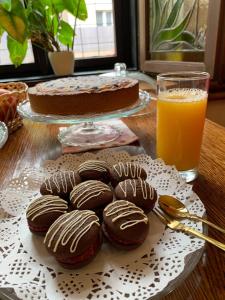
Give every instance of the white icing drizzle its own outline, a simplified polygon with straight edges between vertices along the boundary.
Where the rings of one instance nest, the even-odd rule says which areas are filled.
[[[126,230],[124,229],[134,226],[139,223],[143,223],[147,224],[148,223],[148,219],[141,208],[138,207],[134,204],[130,202],[124,200],[120,200],[111,203],[105,208],[104,213],[105,211],[105,216],[112,216],[112,221],[113,223],[124,218],[125,218],[120,226],[121,231],[122,230]],[[138,215],[142,218],[138,219],[130,220],[126,220],[126,216],[127,217],[132,215]]]
[[[57,212],[66,213],[68,208],[67,202],[64,200],[58,197],[58,196],[47,195],[36,199],[28,206],[26,214],[27,218],[31,217],[31,219],[32,221],[36,219],[38,217],[47,213],[53,212]]]
[[[61,192],[61,188],[65,194],[68,190],[68,181],[73,187],[76,183],[75,172],[71,171],[67,171],[63,172],[59,172],[48,178],[44,181],[45,189],[51,193],[53,193],[53,190],[55,186],[57,190],[57,192]]]
[[[119,177],[127,176],[131,176],[131,178],[136,178],[140,177],[142,169],[140,166],[131,162],[125,162],[127,163],[120,162],[119,163],[113,166],[114,171],[115,170]]]
[[[48,239],[47,248],[53,247],[53,252],[56,252],[59,245],[64,246],[70,243],[70,253],[74,253],[76,251],[78,244],[80,240],[90,229],[94,224],[100,226],[98,217],[95,214],[95,213],[89,210],[85,210],[81,211],[76,210],[61,216],[51,225],[45,237],[44,242],[45,244]]]
[[[111,189],[105,184],[100,181],[94,180],[89,180],[84,182],[83,182],[75,187],[74,188],[71,192],[70,194],[70,198],[73,204],[76,204],[76,207],[79,208],[84,204],[92,199],[97,197],[101,194],[107,191],[111,191]]]
[[[147,182],[139,178],[137,179],[128,179],[124,181],[119,183],[119,186],[123,192],[125,197],[127,197],[127,195],[129,187],[131,187],[133,195],[133,197],[136,197],[137,195],[137,189],[140,185],[143,199],[148,200],[146,199],[154,200],[154,196],[155,192],[154,193],[154,188],[150,186]]]
[[[78,168],[78,172],[80,172],[88,170],[94,170],[102,172],[107,172],[108,170],[107,165],[105,161],[91,160],[89,160],[81,164]]]

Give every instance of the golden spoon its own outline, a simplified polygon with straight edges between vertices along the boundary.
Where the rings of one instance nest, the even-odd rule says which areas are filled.
[[[214,224],[209,221],[194,214],[190,214],[188,210],[184,204],[179,200],[173,196],[163,195],[159,197],[159,204],[162,209],[169,215],[176,218],[185,218],[190,219],[196,221],[200,221],[222,232],[223,233],[225,233],[225,229],[222,228]]]

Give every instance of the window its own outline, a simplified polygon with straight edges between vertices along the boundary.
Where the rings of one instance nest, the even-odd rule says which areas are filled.
[[[150,0],[139,2],[140,41],[140,61],[141,69],[147,72],[157,73],[161,72],[181,70],[206,70],[212,75],[214,75],[216,56],[220,17],[222,10],[222,1],[204,0],[186,0],[182,1],[172,0]]]
[[[136,17],[136,0],[130,0],[125,1],[117,0],[86,0],[89,16],[87,21],[77,21],[77,34],[75,41],[74,49],[76,62],[75,67],[76,72],[108,69],[112,69],[115,62],[125,62],[129,68],[137,68],[137,52]],[[21,66],[16,68],[12,65],[9,59],[5,41],[1,41],[0,48],[0,78],[14,78],[20,76],[24,77],[34,75],[42,76],[53,73],[50,66],[47,53],[31,44],[26,58]],[[65,17],[69,20],[69,14]]]
[[[111,26],[112,24],[112,11],[96,11],[96,20],[97,26]]]

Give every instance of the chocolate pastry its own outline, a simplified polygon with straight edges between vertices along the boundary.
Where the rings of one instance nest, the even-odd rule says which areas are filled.
[[[104,183],[100,181],[94,180],[87,180],[89,181],[85,181],[74,187],[70,194],[70,196],[71,206],[75,209],[82,209],[80,210],[87,209],[94,210],[96,211],[103,208],[109,203],[113,200],[113,194],[109,186]]]
[[[36,199],[32,202],[29,205],[27,209],[26,214],[28,225],[31,232],[43,235],[45,234],[53,222],[61,215],[66,213],[68,209],[68,205],[66,201],[62,199],[57,196],[50,195],[46,195]]]
[[[103,212],[103,224],[102,226],[103,232],[107,239],[115,246],[119,248],[130,250],[135,248],[141,245],[144,241],[148,233],[149,227],[149,222],[148,217],[144,214],[143,210],[132,203],[124,200],[119,200],[109,204],[105,208]]]
[[[63,215],[56,220],[51,226],[46,234],[44,241],[45,246],[48,250],[63,267],[71,269],[78,268],[88,263],[95,257],[99,250],[101,246],[102,241],[102,237],[101,230],[98,218],[94,212],[89,210],[84,210],[82,211],[76,210],[69,213]]]
[[[86,161],[79,166],[77,170],[82,180],[82,181],[89,180],[99,180],[104,182],[107,183],[110,181],[109,172],[109,170],[106,162],[104,161],[93,160],[90,160]]]
[[[117,199],[124,199],[133,203],[140,207],[146,212],[147,212],[151,211],[154,207],[155,203],[157,199],[157,195],[156,190],[152,187],[145,181],[139,178],[140,179],[128,179],[119,183],[116,187],[115,190],[115,195]]]
[[[65,171],[63,172],[58,172],[53,175],[49,178],[46,179],[42,184],[40,188],[40,193],[43,195],[51,194],[52,195],[56,195],[63,199],[68,200],[69,199],[69,195],[74,186],[80,183],[81,181],[80,177],[79,176],[76,172],[72,171]]]
[[[113,165],[110,171],[111,182],[113,186],[115,186],[120,182],[126,179],[131,179],[142,178],[144,181],[147,177],[147,174],[145,170],[139,165],[132,162],[120,162],[114,165]]]

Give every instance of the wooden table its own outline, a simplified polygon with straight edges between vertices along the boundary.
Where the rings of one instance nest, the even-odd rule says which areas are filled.
[[[36,123],[31,121],[25,120],[22,128],[12,134],[9,138],[8,142],[0,152],[0,188],[6,187],[9,180],[16,176],[26,167],[38,167],[45,159],[54,159],[61,154],[61,148],[60,144],[57,140],[58,125],[51,125]],[[203,202],[206,208],[209,220],[216,223],[221,226],[225,227],[225,128],[222,127],[208,120],[206,120],[202,152],[199,170],[200,174],[198,178],[193,185],[193,189],[199,196]],[[225,253],[214,247],[208,243],[202,258],[195,269],[181,285],[169,295],[163,298],[169,300],[182,300],[186,299],[193,300],[220,300],[225,299]],[[150,105],[150,113],[140,116],[136,116],[124,119],[126,124],[138,135],[141,144],[147,153],[154,157],[155,155],[155,116],[156,107],[154,101]],[[215,230],[209,229],[209,235],[225,243],[225,238],[223,234]]]

